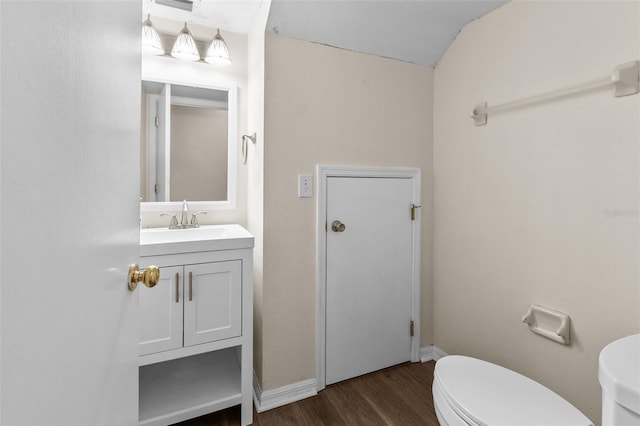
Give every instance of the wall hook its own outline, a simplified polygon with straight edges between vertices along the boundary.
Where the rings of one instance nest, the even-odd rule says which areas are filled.
[[[249,135],[243,135],[242,138],[242,152],[243,164],[246,164],[247,159],[248,147],[248,140],[249,140],[254,144],[256,144],[257,138],[257,136],[255,132],[253,134]]]

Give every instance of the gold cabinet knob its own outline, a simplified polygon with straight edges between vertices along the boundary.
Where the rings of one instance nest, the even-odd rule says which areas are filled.
[[[128,277],[128,287],[130,291],[136,290],[138,282],[142,282],[146,287],[151,288],[157,285],[160,275],[160,271],[158,267],[151,265],[144,269],[140,270],[137,264],[132,264],[129,266]]]

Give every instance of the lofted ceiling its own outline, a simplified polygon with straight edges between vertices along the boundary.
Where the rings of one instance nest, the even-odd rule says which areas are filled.
[[[290,37],[370,54],[434,67],[463,26],[504,4],[508,0],[272,0],[266,31]],[[240,33],[248,32],[262,0],[143,0],[143,13],[169,20],[187,22],[202,26]],[[171,4],[192,9],[187,11],[159,3]],[[178,33],[182,25],[176,25],[168,31]]]
[[[320,43],[351,50],[428,66],[435,66],[450,44],[464,25],[473,20],[506,3],[506,1],[471,0],[273,0],[267,24],[267,31],[277,33],[291,37]]]

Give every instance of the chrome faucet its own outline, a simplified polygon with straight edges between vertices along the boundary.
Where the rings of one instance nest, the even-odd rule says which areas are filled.
[[[182,211],[181,219],[180,224],[182,227],[186,227],[189,223],[188,218],[189,208],[188,204],[186,200],[183,200]]]
[[[181,218],[180,223],[178,223],[177,214],[165,212],[163,212],[159,215],[164,216],[170,216],[171,218],[169,229],[175,229],[198,228],[199,226],[197,216],[200,214],[207,214],[207,211],[202,211],[192,214],[191,220],[190,222],[188,217],[189,213],[189,206],[186,200],[184,200],[182,206]]]

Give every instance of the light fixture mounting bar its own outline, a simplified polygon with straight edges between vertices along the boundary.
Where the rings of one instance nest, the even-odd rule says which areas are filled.
[[[193,9],[193,0],[155,0],[156,4],[162,5],[174,8],[191,12]]]

